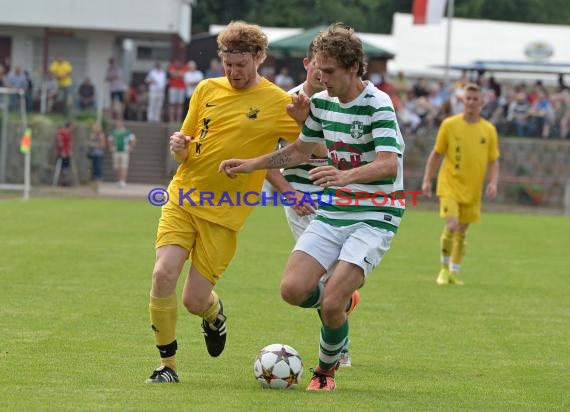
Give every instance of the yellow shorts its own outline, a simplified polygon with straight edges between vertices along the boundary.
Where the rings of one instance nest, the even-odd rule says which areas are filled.
[[[235,254],[237,243],[237,232],[193,215],[183,208],[169,203],[162,207],[162,212],[158,227],[155,245],[156,248],[168,245],[178,245],[187,250],[192,263],[199,272],[215,286],[222,273],[227,267]]]
[[[460,203],[453,199],[448,197],[440,197],[440,216],[444,218],[451,217],[457,217],[460,224],[467,224],[478,223],[480,219],[481,203],[470,204]]]

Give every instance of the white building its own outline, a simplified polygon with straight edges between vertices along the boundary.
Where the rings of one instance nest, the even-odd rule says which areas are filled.
[[[469,65],[476,61],[532,62],[530,50],[535,45],[541,45],[550,50],[552,55],[541,62],[558,63],[567,71],[570,67],[570,48],[567,43],[570,38],[570,26],[522,23],[458,18],[452,18],[449,63],[456,66]],[[388,65],[390,73],[395,73],[400,70],[410,76],[442,77],[444,70],[434,66],[444,66],[445,60],[448,22],[445,17],[439,24],[414,25],[412,15],[408,14],[396,13],[393,18],[391,41],[396,56]],[[556,74],[536,74],[528,73],[517,75],[526,79],[539,78],[548,81],[556,81]],[[517,77],[513,72],[496,77]],[[457,70],[453,75],[458,76]]]
[[[7,66],[20,65],[31,74],[35,85],[40,85],[45,70],[57,55],[62,54],[73,66],[73,82],[78,86],[87,76],[94,82],[97,92],[108,98],[107,87],[104,77],[109,57],[116,56],[129,74],[132,70],[147,71],[155,60],[169,61],[171,45],[178,41],[189,42],[191,30],[191,0],[145,0],[141,2],[130,0],[99,0],[95,1],[73,0],[18,0],[0,8],[0,64]]]

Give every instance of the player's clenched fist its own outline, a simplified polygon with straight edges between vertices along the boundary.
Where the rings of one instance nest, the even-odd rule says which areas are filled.
[[[190,137],[183,134],[184,133],[178,132],[176,132],[170,136],[170,150],[175,153],[179,153],[186,150],[188,142],[190,141]]]
[[[170,149],[171,153],[175,160],[181,163],[186,160],[187,154],[187,147],[192,138],[189,137],[180,132],[174,132],[170,137]]]

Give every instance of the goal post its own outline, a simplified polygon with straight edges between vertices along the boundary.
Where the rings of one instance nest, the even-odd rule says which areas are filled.
[[[31,186],[31,137],[28,132],[28,124],[26,104],[25,91],[21,89],[15,89],[0,87],[0,111],[2,114],[2,118],[0,130],[0,190],[10,190],[23,191],[23,200],[28,200],[30,196]],[[24,179],[23,184],[6,183],[6,170],[8,158],[8,128],[10,117],[10,106],[11,100],[14,95],[19,95],[19,107],[21,126],[21,135],[27,134],[27,142],[22,141],[21,148],[21,152],[24,157]]]

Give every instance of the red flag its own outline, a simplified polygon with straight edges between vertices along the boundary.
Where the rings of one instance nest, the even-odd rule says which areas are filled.
[[[413,24],[436,24],[440,22],[443,16],[446,2],[446,0],[414,0],[412,8],[413,20]]]
[[[20,152],[22,153],[26,153],[30,151],[32,140],[32,132],[30,128],[26,128],[21,140],[20,147]]]

